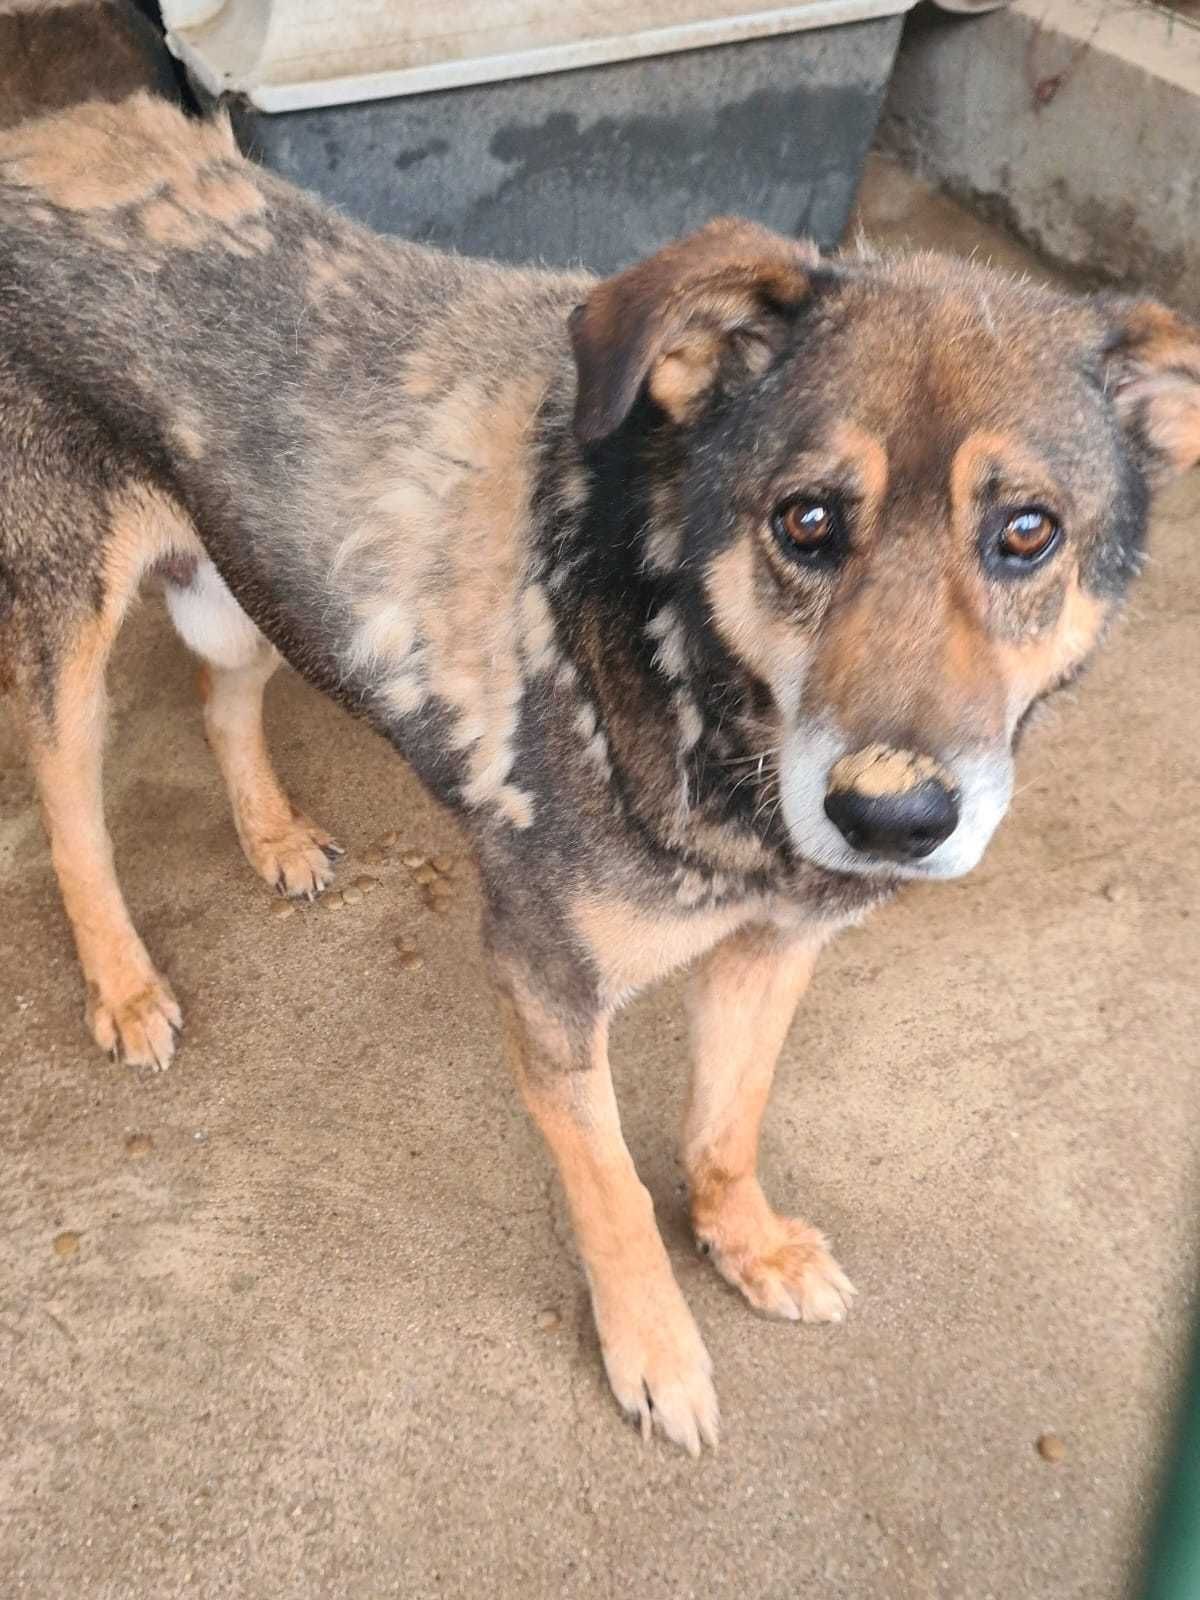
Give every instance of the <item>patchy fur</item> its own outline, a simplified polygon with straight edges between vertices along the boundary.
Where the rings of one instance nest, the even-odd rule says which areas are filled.
[[[1014,735],[1030,705],[1080,669],[1139,567],[1151,485],[1200,457],[1200,335],[1161,307],[1073,298],[935,257],[820,261],[811,247],[727,218],[611,279],[503,268],[375,237],[240,158],[223,123],[196,124],[142,95],[0,132],[0,677],[24,717],[98,1043],[138,1064],[167,1065],[180,1013],[129,921],[113,871],[100,800],[104,661],[141,576],[159,575],[181,634],[205,661],[205,719],[249,862],[282,893],[317,894],[338,847],[290,806],[270,767],[261,726],[262,688],[279,656],[390,740],[473,837],[486,895],[484,938],[514,1072],[560,1169],[588,1274],[606,1367],[621,1405],[694,1452],[718,1431],[709,1359],[675,1281],[620,1131],[606,1055],[609,1015],[636,989],[686,962],[699,963],[690,1000],[695,1072],[683,1147],[697,1232],[719,1268],[762,1311],[793,1318],[841,1317],[852,1290],[817,1231],[771,1210],[756,1179],[758,1129],[776,1056],[820,944],[911,877],[950,877],[973,866],[1009,800]],[[877,853],[840,831],[830,801],[899,807],[943,789],[955,812],[935,847]],[[1046,558],[1019,562],[1005,540],[1031,506]]]

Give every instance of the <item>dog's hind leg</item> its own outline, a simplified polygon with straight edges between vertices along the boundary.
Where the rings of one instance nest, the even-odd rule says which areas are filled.
[[[111,843],[103,812],[102,762],[107,703],[104,679],[108,656],[129,596],[110,593],[100,613],[69,629],[54,642],[55,662],[50,684],[36,686],[27,678],[22,691],[30,750],[54,866],[87,986],[87,1020],[97,1043],[115,1059],[160,1070],[170,1064],[181,1023],[180,1010],[168,984],[156,970],[130,918],[116,876]]]
[[[266,686],[281,658],[237,604],[213,565],[204,560],[186,584],[167,582],[166,601],[179,635],[204,662],[201,678],[206,734],[226,782],[238,837],[250,865],[282,895],[312,898],[328,886],[333,874],[332,862],[343,852],[328,833],[294,811],[272,767],[263,729],[263,699]]]

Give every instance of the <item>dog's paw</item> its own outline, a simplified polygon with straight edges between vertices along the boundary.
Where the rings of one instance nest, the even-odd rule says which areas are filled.
[[[619,1300],[596,1304],[596,1316],[605,1367],[611,1387],[625,1413],[639,1424],[645,1440],[655,1429],[697,1458],[704,1444],[716,1449],[719,1429],[719,1410],[711,1375],[712,1364],[694,1320],[668,1269],[666,1282],[632,1283],[624,1287]]]
[[[268,834],[243,834],[243,846],[249,862],[264,880],[283,896],[313,900],[333,881],[335,861],[345,853],[329,834],[302,816],[296,816],[285,830]]]
[[[727,1281],[740,1290],[753,1307],[766,1315],[808,1322],[843,1322],[856,1290],[829,1251],[824,1237],[806,1223],[774,1214],[755,1182],[752,1189],[730,1192],[724,1204],[695,1223],[698,1243]]]
[[[173,1058],[178,1036],[182,1029],[182,1013],[173,995],[163,979],[151,974],[145,985],[132,993],[118,997],[104,993],[94,984],[89,984],[88,1021],[95,1041],[113,1061],[157,1071],[166,1070]]]

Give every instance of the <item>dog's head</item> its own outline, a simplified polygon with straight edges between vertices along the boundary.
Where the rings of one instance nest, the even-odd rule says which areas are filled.
[[[1200,461],[1200,332],[1157,304],[1106,298],[1077,299],[975,266],[931,257],[821,261],[814,249],[739,221],[719,221],[597,287],[571,321],[578,376],[576,432],[591,444],[635,423],[668,441],[675,485],[665,528],[652,529],[649,559],[674,572],[701,624],[768,694],[782,813],[795,852],[836,872],[953,878],[978,862],[1011,797],[1013,739],[1029,707],[1080,669],[1139,565],[1150,491],[1163,479]]]

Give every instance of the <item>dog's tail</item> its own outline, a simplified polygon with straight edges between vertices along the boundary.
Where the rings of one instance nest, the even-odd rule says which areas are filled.
[[[134,0],[0,0],[0,129],[13,127],[26,119],[56,112],[88,100],[119,101],[138,90],[146,90],[180,104],[186,96],[175,64],[154,21],[158,10],[149,2],[145,13]]]

